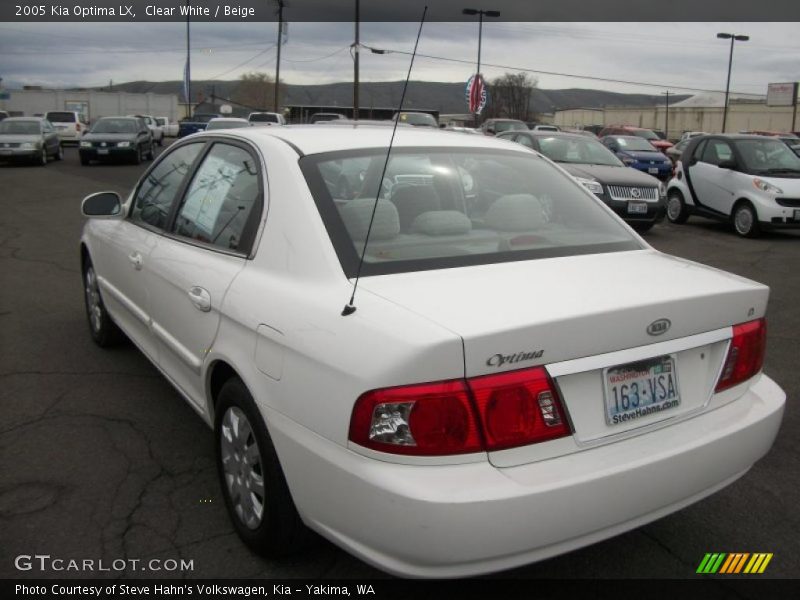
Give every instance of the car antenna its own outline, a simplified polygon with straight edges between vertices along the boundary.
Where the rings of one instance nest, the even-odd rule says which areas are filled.
[[[380,198],[381,186],[387,169],[390,156],[404,101],[405,96],[411,73],[422,29],[425,19],[428,7],[425,5],[420,22],[413,52],[411,58],[398,109],[393,127],[389,145],[380,178],[378,180],[378,184],[376,193],[376,197],[366,234],[362,251],[360,258],[352,293],[349,302],[344,307],[341,314],[343,316],[348,316],[356,311],[354,300],[362,268],[377,207]]]

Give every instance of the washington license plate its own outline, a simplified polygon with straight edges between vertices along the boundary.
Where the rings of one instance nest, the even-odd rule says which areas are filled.
[[[680,405],[676,367],[674,354],[608,368],[604,372],[604,396],[606,421],[608,425],[615,425],[632,421],[648,416],[670,411]]]
[[[647,203],[643,202],[629,202],[627,208],[627,212],[630,214],[646,214],[648,210]]]
[[[659,170],[657,167],[651,167],[649,168],[648,169],[648,173],[653,174],[658,174]]]

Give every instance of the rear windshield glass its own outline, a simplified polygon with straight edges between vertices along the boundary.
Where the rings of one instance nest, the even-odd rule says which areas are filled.
[[[518,121],[497,121],[493,124],[496,132],[500,132],[516,130],[525,131],[530,130],[525,123]]]
[[[76,116],[73,112],[48,112],[45,118],[51,122],[64,123],[73,123],[77,121]]]
[[[438,127],[438,124],[436,120],[432,115],[425,113],[400,113],[400,122],[416,126],[423,126]]]
[[[3,120],[0,124],[0,134],[36,135],[40,133],[40,123],[36,121],[15,121]]]
[[[394,149],[384,178],[380,181],[386,150],[346,151],[307,156],[299,162],[346,274],[353,277],[364,247],[373,207],[375,215],[365,254],[362,274],[370,275],[583,254],[640,249],[642,245],[589,194],[570,177],[532,153],[472,148]]]
[[[640,130],[634,130],[633,135],[649,140],[653,140],[658,141],[662,139],[654,132],[646,129]]]
[[[277,115],[268,113],[257,113],[250,115],[249,120],[252,122],[265,122],[278,123],[279,121]]]
[[[800,158],[784,143],[777,139],[766,138],[760,139],[736,140],[736,146],[748,171],[764,174],[777,174],[784,173],[794,175],[800,175]]]
[[[90,132],[93,133],[135,133],[139,130],[138,123],[134,119],[112,118],[102,118],[95,123]]]

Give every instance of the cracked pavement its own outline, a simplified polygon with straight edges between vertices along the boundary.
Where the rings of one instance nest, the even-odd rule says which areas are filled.
[[[240,543],[228,519],[216,477],[212,437],[208,428],[149,362],[130,343],[106,352],[92,344],[85,320],[79,268],[80,200],[89,193],[110,189],[126,194],[148,164],[80,167],[76,148],[67,148],[65,162],[38,167],[0,165],[0,274],[0,323],[2,327],[0,381],[0,577],[181,577],[365,578],[386,576],[323,540],[302,555],[278,561],[259,558]],[[612,577],[691,578],[705,552],[774,552],[767,574],[774,577],[800,577],[800,518],[800,418],[795,400],[800,390],[796,359],[800,319],[800,232],[775,233],[758,240],[739,240],[723,225],[694,218],[685,226],[660,225],[645,237],[656,248],[746,276],[772,286],[766,370],[789,394],[784,422],[772,452],[740,480],[714,496],[645,527],[567,555],[498,575],[517,577]],[[181,573],[131,570],[106,572],[17,571],[13,559],[20,554],[45,554],[64,559],[170,559],[193,560],[194,570]]]

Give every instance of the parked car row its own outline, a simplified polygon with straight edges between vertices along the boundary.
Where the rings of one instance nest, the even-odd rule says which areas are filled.
[[[0,160],[35,163],[45,167],[50,158],[60,161],[63,157],[63,151],[59,134],[55,127],[46,119],[39,117],[6,117],[0,121]]]

